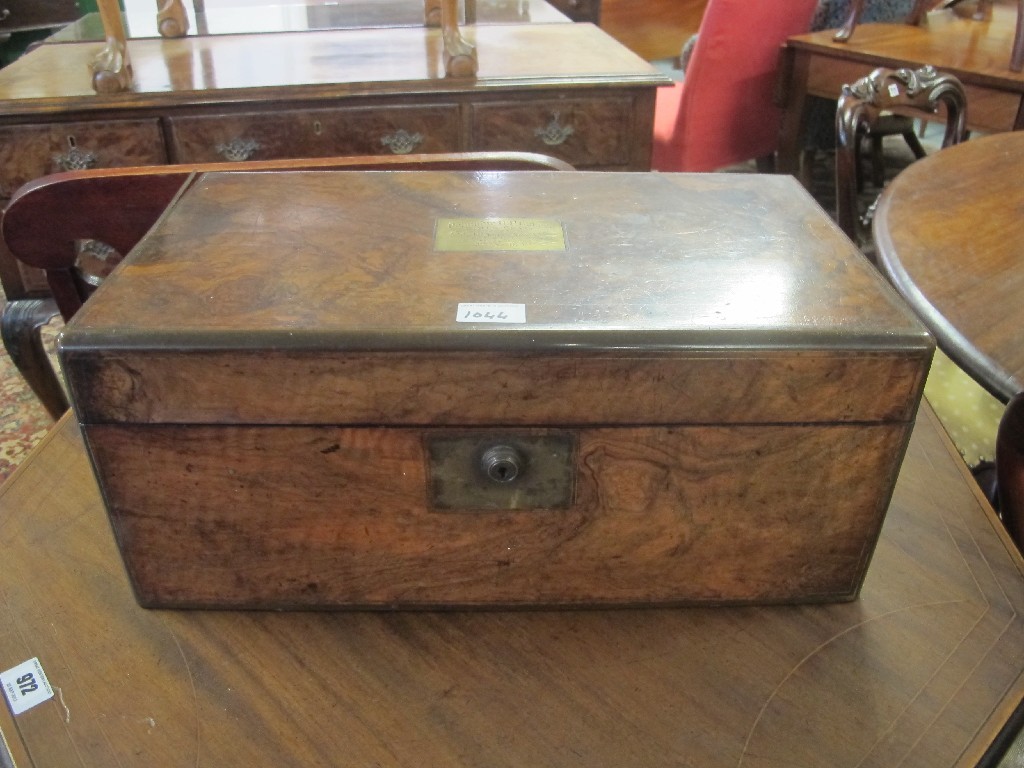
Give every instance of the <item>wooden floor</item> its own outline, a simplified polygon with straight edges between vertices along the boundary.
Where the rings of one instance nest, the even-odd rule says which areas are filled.
[[[681,46],[690,35],[697,31],[707,0],[602,0],[601,25],[604,30],[646,60],[668,59],[678,56]]]

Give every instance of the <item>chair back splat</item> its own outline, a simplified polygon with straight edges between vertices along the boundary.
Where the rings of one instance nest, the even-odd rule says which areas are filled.
[[[857,243],[865,239],[858,209],[857,151],[859,140],[866,135],[870,136],[873,127],[894,113],[931,119],[941,117],[940,106],[944,106],[946,127],[942,147],[962,142],[966,137],[966,95],[962,83],[953,75],[937,72],[933,67],[927,66],[917,70],[880,68],[851,85],[844,86],[838,103],[836,117],[836,171],[837,221],[846,234]]]

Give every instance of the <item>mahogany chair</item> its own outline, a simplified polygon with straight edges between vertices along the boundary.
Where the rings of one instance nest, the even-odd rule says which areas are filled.
[[[870,136],[875,126],[885,123],[892,114],[919,116],[935,119],[941,114],[940,107],[944,107],[946,127],[942,147],[962,142],[966,137],[966,95],[963,85],[955,76],[940,73],[930,66],[916,70],[880,68],[853,84],[844,86],[837,106],[836,121],[836,172],[837,221],[845,233],[857,244],[871,242],[858,208],[858,185],[859,143],[865,135]]]
[[[1017,0],[1017,19],[1013,44],[1009,64],[1010,71],[1021,72],[1024,68],[1024,0]],[[960,4],[962,0],[915,0],[914,6],[905,22],[910,25],[919,25],[928,11],[938,8],[953,8]],[[844,24],[837,32],[833,39],[839,42],[849,41],[865,9],[865,0],[852,0],[850,12]],[[982,20],[991,17],[993,0],[978,0],[977,7],[971,17],[977,20]]]
[[[11,253],[22,263],[44,270],[53,298],[7,303],[2,318],[3,341],[14,363],[47,410],[55,419],[68,408],[66,396],[46,353],[40,329],[59,313],[65,321],[71,318],[114,266],[146,233],[180,190],[200,173],[218,171],[270,172],[300,170],[461,170],[465,171],[540,170],[559,171],[574,170],[568,163],[544,155],[516,152],[472,152],[460,153],[274,160],[95,169],[58,173],[35,180],[17,190],[6,207],[2,222],[2,235]]]
[[[781,47],[789,36],[807,31],[818,0],[787,0],[783,3],[753,2],[746,0],[709,0],[704,12],[696,42],[686,67],[685,78],[673,87],[659,89],[656,102],[652,169],[663,171],[709,171],[757,158],[762,171],[773,169],[782,114],[774,99]]]

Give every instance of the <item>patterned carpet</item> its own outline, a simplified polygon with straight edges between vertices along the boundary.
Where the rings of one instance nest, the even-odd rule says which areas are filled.
[[[5,350],[0,350],[0,415],[0,481],[8,477],[28,452],[46,433],[52,424],[52,420],[23,380]],[[51,340],[55,333],[47,333]],[[0,299],[5,300],[0,288]]]

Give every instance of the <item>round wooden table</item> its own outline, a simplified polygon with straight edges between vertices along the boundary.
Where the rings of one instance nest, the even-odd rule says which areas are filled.
[[[1019,547],[1024,548],[1024,320],[1024,132],[996,134],[945,149],[915,163],[899,174],[882,195],[873,224],[880,268],[933,332],[938,344],[954,362],[1006,405],[996,440],[996,464],[1000,514]]]
[[[902,171],[882,195],[873,224],[880,268],[933,332],[940,347],[963,369],[1005,404],[1024,387],[1024,170],[1024,132],[993,134],[937,152]]]

